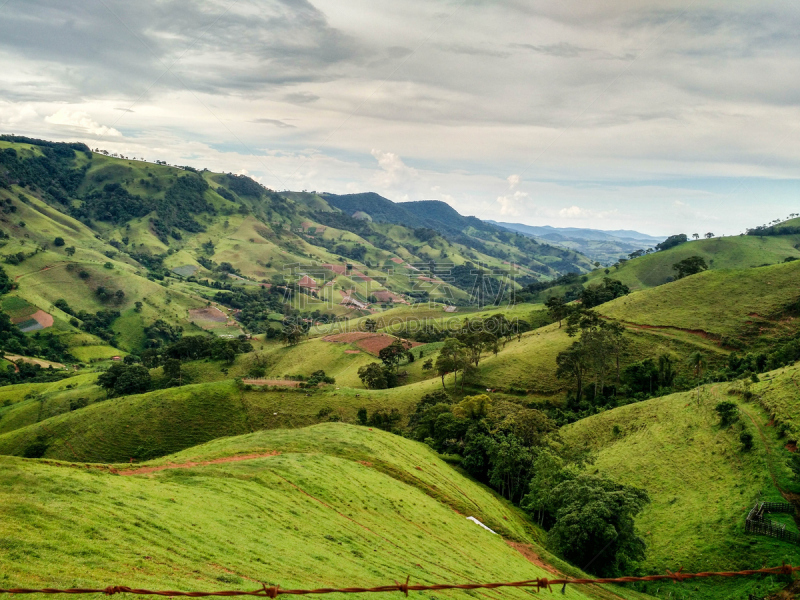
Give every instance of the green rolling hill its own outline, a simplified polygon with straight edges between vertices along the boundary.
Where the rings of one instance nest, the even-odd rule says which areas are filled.
[[[595,271],[589,276],[589,283],[600,281],[605,275],[621,281],[633,289],[642,289],[662,285],[675,277],[676,273],[672,267],[676,263],[691,256],[699,256],[703,258],[711,270],[744,269],[776,264],[783,262],[787,259],[800,259],[800,235],[794,233],[785,235],[763,236],[746,235],[696,240],[692,240],[671,248],[627,261],[618,268],[610,267],[607,275],[602,268]]]
[[[186,590],[249,589],[265,584],[291,588],[349,585],[386,585],[407,575],[415,583],[522,580],[562,573],[577,576],[579,572],[558,560],[537,544],[539,533],[517,509],[456,472],[423,445],[381,432],[336,423],[297,431],[260,433],[217,441],[136,468],[143,474],[122,475],[126,466],[90,468],[9,458],[0,458],[0,561],[4,566],[2,580],[32,586],[46,583],[51,586],[105,586],[111,584]],[[592,588],[567,588],[565,597],[577,599],[645,598],[633,591]],[[464,518],[472,515],[494,529],[495,535]],[[508,589],[503,596],[524,598],[532,592]],[[435,597],[458,597],[460,592],[436,592]]]
[[[744,534],[745,515],[757,500],[784,502],[800,489],[788,466],[789,452],[783,447],[797,438],[797,411],[786,401],[789,390],[796,396],[797,366],[762,375],[762,383],[744,386],[742,382],[706,385],[694,391],[671,395],[621,407],[584,419],[560,430],[565,445],[587,445],[596,459],[587,469],[645,489],[652,499],[638,521],[649,546],[646,568],[659,572],[671,564],[681,564],[688,572],[712,567],[734,570],[753,564],[786,562],[795,564],[800,558],[800,548],[771,538]],[[726,593],[742,595],[763,593],[763,582],[739,581],[726,586]],[[722,401],[735,402],[738,415],[734,424],[724,428],[714,407]],[[700,584],[691,597],[698,598],[723,598],[713,584]],[[753,436],[753,450],[743,450],[740,432],[746,432]],[[775,426],[779,419],[788,426],[785,433]],[[789,518],[785,525],[796,530],[796,524]]]

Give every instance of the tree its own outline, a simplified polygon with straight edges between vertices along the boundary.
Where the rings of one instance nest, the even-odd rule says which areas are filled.
[[[529,492],[520,503],[521,508],[533,516],[540,526],[544,526],[547,519],[551,525],[555,514],[555,499],[552,495],[557,486],[564,481],[575,476],[574,467],[570,469],[565,469],[564,460],[547,447],[538,452],[533,465],[533,475],[528,486]]]
[[[369,389],[384,389],[388,388],[386,375],[384,369],[380,363],[374,362],[358,368],[358,375],[364,385]]]
[[[700,239],[700,235],[697,233],[693,233],[692,236],[695,240],[699,240]]]
[[[387,369],[393,372],[396,370],[400,362],[406,354],[409,347],[398,339],[395,339],[390,345],[385,347],[379,351],[379,359],[383,362]]]
[[[441,377],[443,388],[445,388],[444,378],[448,373],[454,372],[454,388],[457,383],[457,379],[458,371],[462,369],[465,361],[463,346],[460,341],[455,338],[447,338],[441,349],[436,361],[435,366],[437,373]]]
[[[508,434],[500,437],[490,446],[489,457],[490,466],[489,479],[490,484],[499,490],[502,495],[513,502],[519,500],[524,494],[531,475],[534,455],[531,449],[523,444],[514,434]]]
[[[54,245],[57,247],[61,247],[65,245],[65,240],[61,237],[56,237],[54,240]]]
[[[739,438],[742,445],[742,451],[746,452],[750,451],[753,447],[753,436],[750,432],[742,431]]]
[[[75,253],[76,252],[76,248],[73,246],[65,248],[65,252],[68,256],[72,257]]]
[[[581,474],[557,484],[551,493],[551,503],[555,513],[555,523],[548,533],[548,541],[566,559],[574,564],[585,565],[584,569],[597,575],[612,576],[629,572],[645,557],[646,543],[636,534],[634,519],[649,501],[646,491],[641,489],[616,483],[599,475]]]
[[[113,392],[116,395],[140,393],[148,390],[150,386],[151,380],[150,374],[148,369],[141,365],[132,365],[128,366],[118,363],[113,365],[105,372],[98,377],[97,382],[100,386],[106,389],[109,393]]]
[[[591,308],[599,305],[630,293],[630,288],[617,280],[605,277],[601,285],[591,285],[582,291],[580,295],[581,304],[582,308]]]
[[[465,397],[462,401],[453,407],[453,414],[457,417],[476,421],[486,417],[492,404],[491,398],[485,394]]]
[[[182,385],[182,377],[181,360],[174,358],[170,358],[165,361],[163,369],[164,375],[172,385]]]
[[[615,394],[620,385],[621,369],[621,359],[627,352],[631,342],[624,336],[625,330],[624,326],[617,322],[609,322],[604,324],[605,328],[608,333],[608,343],[610,347],[610,352],[615,364],[616,380]]]
[[[280,338],[285,345],[292,346],[299,344],[306,332],[305,328],[300,323],[287,321],[282,328]]]
[[[604,320],[596,311],[583,309],[582,307],[577,307],[571,310],[567,318],[567,326],[566,330],[568,335],[572,337],[576,336],[579,332],[582,333],[598,329],[604,324]]]
[[[665,354],[661,354],[658,358],[658,374],[659,382],[662,387],[670,387],[675,379],[676,373],[673,367],[673,362],[669,355]]]
[[[705,238],[707,239],[710,239],[714,237],[714,233],[710,232],[709,232],[705,234]]]
[[[366,319],[364,323],[364,327],[365,331],[370,332],[375,332],[377,329],[377,322],[373,319],[370,318]]]
[[[424,362],[422,367],[423,371],[428,371],[433,369],[434,367],[433,359],[429,358]]]
[[[677,275],[676,278],[678,279],[698,273],[708,269],[708,265],[702,257],[698,256],[692,256],[673,264],[673,270],[677,271]]]
[[[487,327],[488,322],[479,319],[471,320],[465,319],[460,330],[456,332],[454,337],[462,344],[465,354],[469,356],[469,360],[476,368],[479,364],[480,358],[484,351],[494,348],[497,343],[498,336]]]
[[[562,297],[552,296],[545,302],[549,314],[553,321],[558,321],[560,329],[562,324],[562,320],[567,316],[568,309]]]
[[[587,353],[582,343],[579,341],[573,343],[568,349],[559,353],[556,360],[557,366],[556,377],[563,379],[569,379],[573,380],[576,386],[576,402],[580,402],[582,394],[584,379],[587,369]]]
[[[694,371],[695,377],[701,377],[703,369],[706,366],[706,362],[701,353],[698,351],[690,355],[688,362],[690,366]]]
[[[627,341],[622,337],[623,327],[613,330],[604,323],[600,327],[584,331],[581,338],[581,344],[584,350],[587,366],[594,376],[594,398],[603,393],[606,386],[606,380],[609,374],[612,364],[616,365],[617,380],[619,377],[619,359]]]

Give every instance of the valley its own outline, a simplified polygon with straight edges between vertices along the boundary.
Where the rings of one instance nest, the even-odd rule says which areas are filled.
[[[86,587],[110,584],[182,590],[387,584],[406,575],[416,583],[513,581],[555,576],[608,576],[747,569],[800,561],[800,546],[745,532],[745,517],[757,502],[800,502],[800,404],[800,238],[796,218],[737,237],[638,239],[621,230],[595,255],[532,230],[527,233],[459,214],[443,201],[393,202],[375,193],[341,195],[269,190],[247,176],[135,160],[76,145],[0,135],[0,351],[0,586]],[[765,598],[787,586],[786,577],[767,576],[674,584],[644,583],[567,588],[565,597],[614,600]],[[469,593],[495,598],[530,594],[522,589]],[[463,596],[453,590],[422,594],[431,598]],[[781,523],[796,533],[796,519],[783,514]]]

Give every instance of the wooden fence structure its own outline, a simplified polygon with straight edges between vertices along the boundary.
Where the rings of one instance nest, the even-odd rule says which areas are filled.
[[[794,505],[788,503],[766,502],[757,502],[749,512],[746,519],[745,528],[746,532],[764,535],[791,542],[796,544],[800,544],[800,534],[787,529],[786,525],[768,519],[765,515],[772,513],[778,513],[795,515],[796,511]]]

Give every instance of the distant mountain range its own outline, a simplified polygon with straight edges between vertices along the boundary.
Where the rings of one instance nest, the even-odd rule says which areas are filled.
[[[444,234],[457,235],[470,228],[479,231],[497,233],[497,227],[472,216],[463,216],[445,202],[433,200],[394,202],[373,192],[346,195],[322,194],[326,201],[332,206],[346,213],[365,212],[376,222],[394,223],[413,228],[429,228]]]
[[[548,226],[534,226],[517,223],[486,221],[497,226],[555,245],[570,249],[584,254],[594,261],[598,261],[605,264],[610,264],[636,250],[650,248],[663,241],[665,237],[653,236],[632,230],[601,230],[585,228],[560,228]]]
[[[375,224],[396,224],[416,230],[431,230],[443,236],[452,243],[459,244],[490,256],[519,264],[523,262],[540,273],[549,276],[556,273],[573,272],[584,272],[592,268],[588,257],[562,243],[552,243],[544,237],[540,238],[471,216],[465,216],[443,201],[429,200],[394,202],[374,192],[341,195],[325,193],[315,197],[325,202],[330,208],[360,219],[368,219]],[[302,202],[307,202],[306,198],[297,194],[292,197]],[[520,245],[522,241],[535,245],[522,249]],[[424,231],[419,231],[420,235],[425,235]],[[316,205],[316,211],[322,210]]]

